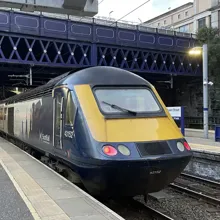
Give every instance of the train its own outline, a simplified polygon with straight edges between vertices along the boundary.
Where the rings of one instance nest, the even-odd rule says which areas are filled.
[[[115,67],[97,66],[75,71],[70,71],[51,80],[46,84],[6,99],[0,102],[0,132],[22,143],[25,149],[32,149],[42,161],[65,175],[75,184],[82,184],[91,195],[105,197],[133,197],[137,195],[146,195],[163,189],[177,178],[187,165],[192,157],[192,151],[153,85],[143,78],[132,72]]]

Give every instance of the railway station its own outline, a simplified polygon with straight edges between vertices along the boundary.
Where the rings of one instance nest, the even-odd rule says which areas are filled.
[[[204,138],[205,130],[196,120],[200,117],[192,117],[192,112],[201,113],[189,94],[200,101],[202,95],[198,92],[203,83],[204,71],[204,56],[191,56],[189,52],[200,46],[195,34],[151,26],[149,22],[132,23],[121,19],[142,7],[150,1],[137,3],[137,7],[118,19],[110,19],[111,11],[107,19],[99,16],[100,5],[109,0],[57,0],[55,5],[53,0],[0,0],[0,219],[7,220],[65,220],[69,219],[76,220],[191,219],[220,219],[220,212],[218,208],[220,204],[220,128],[215,121],[209,128],[217,130],[208,130],[208,138]],[[198,0],[189,3],[179,8],[194,7]]]

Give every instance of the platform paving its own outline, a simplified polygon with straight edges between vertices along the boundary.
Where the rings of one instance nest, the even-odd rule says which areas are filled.
[[[204,152],[210,153],[214,152],[212,153],[220,154],[220,143],[215,141],[211,139],[207,139],[195,137],[185,137],[189,144],[192,149],[192,150]]]
[[[15,187],[7,174],[1,165],[0,166],[0,220],[22,220],[20,219],[27,220],[32,220],[34,219],[30,211],[23,200],[19,193],[17,191]]]
[[[14,220],[18,219],[27,220],[31,219],[54,220],[65,220],[69,219],[76,220],[122,220],[124,219],[76,186],[54,171],[12,144],[1,138],[0,139],[0,165],[2,166],[2,170],[0,170],[0,188],[4,188],[4,183],[1,179],[1,175],[8,175],[8,182],[13,182],[7,186],[14,189],[12,195],[8,194],[9,200],[5,200],[5,206],[0,203],[0,207],[5,210],[10,209],[14,212],[20,207],[22,217],[16,218],[1,218],[1,212],[0,215],[0,219]],[[14,204],[10,206],[13,202],[8,201],[14,197]],[[6,193],[11,193],[8,189]],[[19,207],[15,206],[19,203]]]

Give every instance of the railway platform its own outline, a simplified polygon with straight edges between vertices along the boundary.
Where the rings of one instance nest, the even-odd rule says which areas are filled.
[[[190,137],[186,135],[185,137],[191,147],[193,151],[193,156],[191,160],[187,166],[184,171],[188,174],[201,177],[202,178],[208,178],[208,179],[216,182],[220,182],[220,168],[219,164],[220,160],[220,144],[219,142],[215,142],[214,138],[209,135],[209,139],[205,139],[201,137],[203,137],[203,131],[201,130],[200,132],[196,131],[197,135],[196,137],[190,136]]]
[[[192,150],[197,151],[201,151],[211,153],[215,153],[220,155],[220,143],[218,142],[212,141],[214,140],[208,139],[198,138],[186,137],[186,139],[189,143],[192,149]]]
[[[214,131],[209,131],[209,139],[204,139],[203,136],[203,130],[191,129],[186,129],[186,135],[185,137],[188,142],[190,145],[193,151],[195,151],[207,153],[219,154],[220,156],[220,142],[215,142],[214,139]]]
[[[123,218],[118,215],[82,190],[36,159],[11,143],[1,138],[0,139],[0,208],[0,219],[21,220],[66,220],[70,219],[75,220],[123,220]]]

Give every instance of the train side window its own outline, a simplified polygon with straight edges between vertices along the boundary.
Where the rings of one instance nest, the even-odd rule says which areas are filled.
[[[4,120],[6,120],[7,110],[5,106],[4,111]]]
[[[76,111],[75,105],[74,105],[71,92],[68,92],[67,100],[66,105],[66,117],[65,124],[68,125],[72,125],[74,124],[74,120]]]
[[[0,107],[0,120],[3,120],[3,109],[4,108]]]

